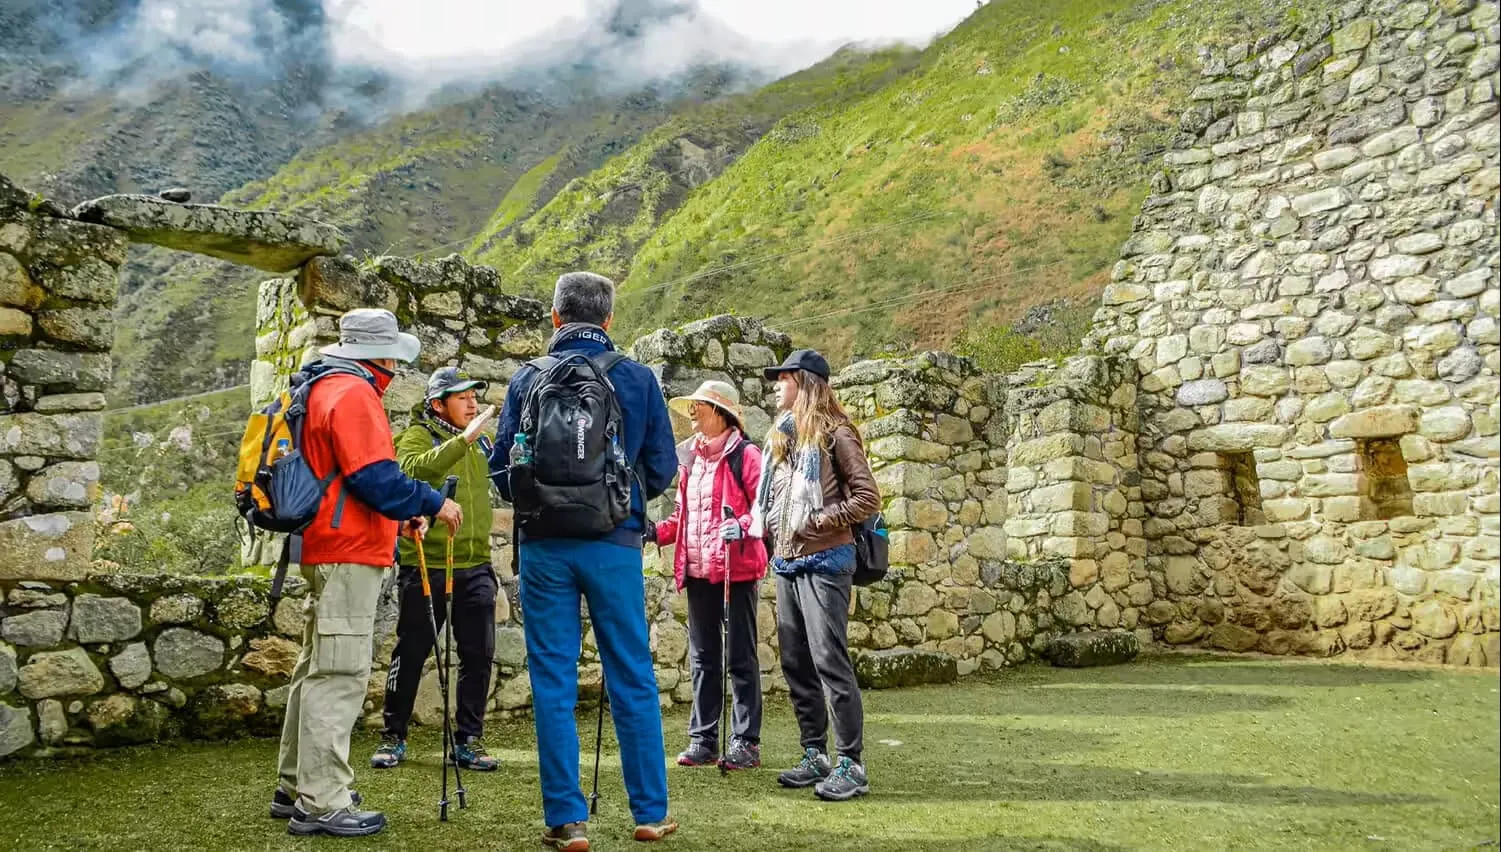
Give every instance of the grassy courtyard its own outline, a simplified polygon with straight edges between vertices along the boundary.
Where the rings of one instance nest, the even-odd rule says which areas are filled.
[[[874,793],[856,802],[829,806],[775,785],[774,770],[795,758],[797,734],[783,697],[769,697],[763,749],[768,768],[722,778],[714,770],[669,769],[674,814],[684,826],[665,848],[764,851],[841,849],[881,852],[965,849],[1467,849],[1497,845],[1501,775],[1499,768],[1497,674],[1238,658],[1168,657],[1112,669],[1066,670],[1031,667],[956,686],[867,693],[866,753]],[[492,730],[486,742],[504,761],[500,772],[469,777],[470,808],[437,822],[438,741],[425,733],[414,740],[417,759],[390,773],[357,768],[358,788],[391,818],[391,828],[373,839],[334,841],[292,839],[264,813],[274,779],[275,742],[196,743],[118,750],[81,761],[0,764],[0,849],[296,849],[301,848],[534,849],[541,821],[531,727],[523,722]],[[608,738],[599,812],[591,831],[596,849],[629,849],[629,814]],[[666,718],[669,749],[681,748],[687,713],[677,707]],[[360,767],[376,741],[362,732],[354,743]],[[592,748],[593,715],[582,726],[586,748]]]

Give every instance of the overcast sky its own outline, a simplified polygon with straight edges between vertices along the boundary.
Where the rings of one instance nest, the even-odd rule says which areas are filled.
[[[569,18],[584,19],[587,8],[601,0],[329,0],[327,6],[343,27],[353,30],[340,39],[340,50],[356,53],[372,45],[413,62],[434,62],[499,53],[510,47],[521,46]],[[812,42],[837,44],[852,41],[904,41],[923,43],[935,34],[948,29],[976,10],[975,0],[699,0],[703,10],[729,28],[754,41],[775,45]]]

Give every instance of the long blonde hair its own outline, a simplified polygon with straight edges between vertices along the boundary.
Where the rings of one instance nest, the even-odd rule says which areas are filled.
[[[832,451],[835,430],[841,426],[848,425],[851,421],[826,380],[806,370],[798,370],[792,373],[798,388],[798,394],[791,410],[796,440],[779,429],[774,422],[766,440],[774,463],[780,463],[788,458],[794,451],[814,446],[826,452]]]

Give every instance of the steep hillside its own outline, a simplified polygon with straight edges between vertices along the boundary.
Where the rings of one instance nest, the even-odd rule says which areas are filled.
[[[819,104],[836,107],[872,92],[916,66],[919,53],[911,48],[893,48],[874,52],[845,49],[813,67],[751,92],[688,108],[648,134],[636,145],[589,175],[573,181],[549,200],[535,188],[559,181],[556,162],[546,159],[534,172],[516,184],[469,247],[466,254],[501,271],[503,280],[514,280],[531,290],[546,290],[559,273],[582,266],[623,280],[641,243],[683,203],[693,189],[714,180],[785,115]],[[545,200],[530,217],[522,217]]]
[[[447,253],[458,249],[491,218],[499,200],[530,179],[536,186],[532,194],[545,198],[573,176],[584,175],[629,146],[683,105],[714,96],[730,76],[708,75],[673,103],[648,90],[627,95],[583,97],[561,104],[498,86],[449,104],[393,118],[370,129],[345,134],[333,143],[300,153],[271,176],[230,192],[223,201],[236,206],[296,213],[340,226],[349,236],[352,255]],[[160,250],[143,252],[123,271],[116,354],[115,398],[120,401],[147,401],[224,386],[245,380],[252,355],[255,288],[264,274],[211,260]],[[547,178],[531,178],[545,162]]]
[[[1177,116],[1197,78],[1193,51],[1203,43],[1265,36],[1286,25],[1289,2],[1164,0],[1064,0],[1048,4],[993,0],[924,53],[921,69],[850,104],[823,104],[787,117],[716,179],[700,188],[642,244],[625,281],[617,320],[628,333],[725,310],[753,314],[841,356],[878,351],[884,345],[947,346],[960,337],[982,342],[1033,305],[1062,297],[1084,305],[1096,301],[1166,143],[1177,130]],[[991,341],[976,350],[1007,350]]]

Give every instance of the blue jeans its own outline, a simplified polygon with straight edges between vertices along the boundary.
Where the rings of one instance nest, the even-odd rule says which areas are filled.
[[[588,808],[579,780],[580,742],[575,715],[582,636],[579,601],[586,598],[603,667],[611,715],[620,749],[623,776],[633,817],[639,825],[666,819],[668,800],[661,714],[646,617],[641,551],[602,541],[550,539],[520,545],[520,591],[536,732],[545,823],[550,827],[588,820]]]

